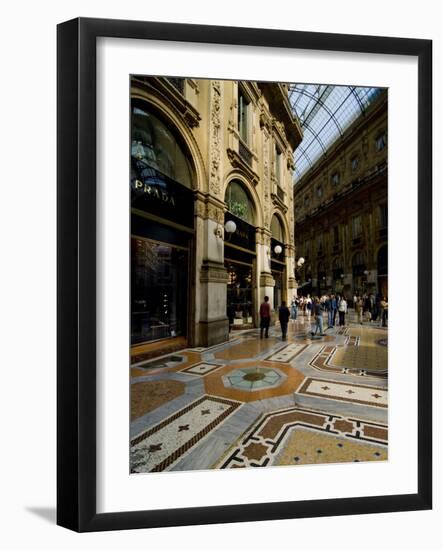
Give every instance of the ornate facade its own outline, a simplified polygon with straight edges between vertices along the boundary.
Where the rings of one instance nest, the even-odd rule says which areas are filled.
[[[305,265],[295,273],[303,293],[322,294],[329,291],[342,292],[348,297],[356,293],[372,292],[387,295],[388,255],[387,241],[388,233],[387,179],[388,169],[387,106],[387,91],[383,91],[362,117],[358,118],[299,181],[294,187],[294,206],[297,255],[305,257]]]
[[[132,126],[131,180],[132,206],[132,237],[136,251],[132,256],[132,306],[134,345],[181,336],[185,338],[187,345],[207,346],[228,340],[228,329],[257,325],[260,301],[268,294],[272,305],[293,294],[296,284],[294,276],[294,236],[293,153],[302,138],[299,122],[291,112],[286,85],[271,83],[134,76],[131,80]],[[155,268],[157,285],[149,283],[147,272]],[[236,231],[228,233],[224,227],[227,221],[234,222]],[[156,142],[162,140],[165,145],[157,147]],[[163,302],[156,296],[157,288]]]

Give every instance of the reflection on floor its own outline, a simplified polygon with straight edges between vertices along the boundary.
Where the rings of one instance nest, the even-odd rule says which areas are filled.
[[[287,341],[281,341],[279,326],[271,328],[269,338],[260,340],[257,330],[236,332],[229,342],[209,348],[196,348],[170,353],[163,357],[139,362],[131,367],[131,472],[136,473],[175,470],[196,470],[216,468],[235,468],[385,460],[388,456],[387,330],[374,324],[362,326],[353,322],[352,313],[347,326],[328,329],[324,337],[312,337],[310,324],[303,316],[290,324]]]

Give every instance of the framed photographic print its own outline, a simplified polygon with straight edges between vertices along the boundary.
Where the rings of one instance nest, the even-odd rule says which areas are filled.
[[[431,386],[432,299],[431,168],[432,42],[426,40],[82,18],[58,25],[58,524],[79,531],[91,531],[429,509],[432,505]]]

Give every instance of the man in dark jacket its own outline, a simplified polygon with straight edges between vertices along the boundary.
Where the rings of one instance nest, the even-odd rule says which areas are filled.
[[[290,315],[290,312],[287,306],[285,301],[282,301],[281,305],[279,308],[279,319],[282,332],[282,340],[286,340],[287,338],[287,333],[288,323]]]

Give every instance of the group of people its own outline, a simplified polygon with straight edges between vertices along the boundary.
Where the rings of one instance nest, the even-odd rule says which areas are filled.
[[[386,296],[370,294],[365,294],[363,295],[354,295],[353,299],[355,311],[357,315],[359,323],[362,324],[364,319],[369,322],[374,322],[381,321],[381,326],[386,327],[388,318],[388,304]]]
[[[336,324],[338,314],[338,325],[343,327],[346,323],[346,315],[348,311],[348,303],[344,295],[336,294],[324,295],[320,297],[312,297],[308,294],[307,296],[294,296],[289,308],[284,300],[278,309],[278,313],[282,335],[282,339],[286,341],[289,320],[296,321],[299,310],[310,321],[312,316],[315,322],[311,328],[311,335],[325,336],[323,316],[326,311],[328,328],[333,328]],[[385,296],[363,295],[365,296],[355,295],[353,299],[353,307],[357,315],[358,321],[363,325],[363,316],[366,315],[366,320],[376,322],[379,318],[382,326],[387,326],[388,308],[388,303]],[[267,295],[260,307],[260,338],[267,337],[271,318],[271,309]]]

